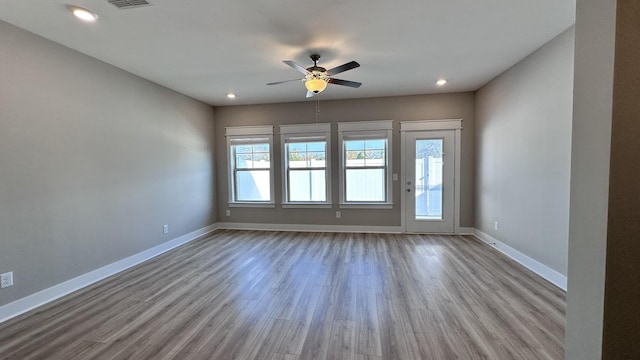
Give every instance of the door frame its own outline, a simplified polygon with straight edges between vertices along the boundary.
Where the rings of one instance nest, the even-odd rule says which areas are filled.
[[[403,190],[408,178],[406,172],[407,166],[406,162],[407,160],[406,147],[407,143],[406,136],[408,132],[438,131],[449,130],[454,131],[454,180],[453,178],[454,186],[453,212],[454,234],[460,233],[460,164],[462,119],[441,119],[439,120],[427,120],[405,121],[400,121],[401,149],[401,225],[403,234],[407,232],[406,225],[406,212],[407,192]]]

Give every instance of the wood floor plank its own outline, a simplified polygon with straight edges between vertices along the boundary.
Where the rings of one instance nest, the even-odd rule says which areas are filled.
[[[356,314],[356,351],[358,354],[378,356],[382,356],[380,329],[376,297],[376,290],[373,284],[372,275],[362,275],[358,276]]]
[[[330,341],[332,334],[332,326],[335,319],[336,307],[336,299],[337,287],[323,286],[322,291],[319,296],[319,299],[316,305],[311,322],[298,359],[306,359],[310,360],[315,359],[325,359],[327,355]]]
[[[278,353],[274,353],[272,357],[271,356],[271,360],[296,360],[299,358],[295,355]]]
[[[326,360],[351,360],[355,358],[355,321],[341,320],[337,320],[333,321],[332,334],[329,345]]]
[[[276,350],[279,353],[300,355],[309,333],[317,306],[319,300],[322,293],[327,288],[318,286],[315,282],[308,282],[307,286],[302,296],[297,303],[290,319],[287,323],[287,328]]]
[[[381,357],[368,355],[356,354],[355,359],[356,360],[383,360],[383,358]]]
[[[310,233],[219,230],[30,312],[0,324],[0,359],[33,360],[48,359],[174,359],[189,360],[212,359],[263,359],[267,360],[338,359],[373,360],[388,359],[560,359],[564,358],[565,293],[476,239],[466,236],[398,234]]]

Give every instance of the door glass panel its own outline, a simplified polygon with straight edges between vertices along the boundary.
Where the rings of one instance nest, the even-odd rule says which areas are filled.
[[[443,201],[443,145],[444,139],[418,139],[415,145],[416,154],[415,159],[415,216],[416,220],[438,220],[443,219],[443,211],[442,207]]]

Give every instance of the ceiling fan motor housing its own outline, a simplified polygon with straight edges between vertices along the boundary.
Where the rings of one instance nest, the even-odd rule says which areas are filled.
[[[313,66],[306,69],[313,77],[314,78],[320,78],[324,80],[324,79],[329,76],[327,74],[327,70],[323,67],[317,66],[317,62],[320,58],[320,55],[314,54],[313,53],[310,57],[314,63],[314,65]]]

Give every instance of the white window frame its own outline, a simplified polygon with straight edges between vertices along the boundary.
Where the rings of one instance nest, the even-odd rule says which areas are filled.
[[[282,153],[282,208],[330,208],[332,203],[331,184],[331,123],[315,123],[313,124],[304,124],[280,125],[279,128],[281,139]],[[325,196],[326,201],[309,201],[307,202],[293,201],[288,200],[289,189],[288,178],[289,169],[287,147],[288,142],[298,142],[312,141],[326,141],[325,156]]]
[[[274,174],[273,137],[273,125],[266,126],[249,126],[225,127],[225,135],[227,143],[228,185],[228,207],[275,207]],[[269,147],[270,165],[269,169],[270,185],[270,201],[239,201],[235,199],[235,167],[235,159],[233,156],[231,146],[235,144],[244,143],[260,143],[269,142]]]
[[[384,209],[389,209],[393,208],[392,159],[392,138],[393,120],[378,120],[376,121],[365,121],[343,122],[338,122],[338,140],[340,151],[339,159],[340,173],[339,180],[340,184],[339,188],[340,196],[339,208],[361,208]],[[346,201],[346,178],[345,139],[359,138],[368,139],[386,139],[386,154],[385,183],[386,200],[379,202],[364,202]]]

